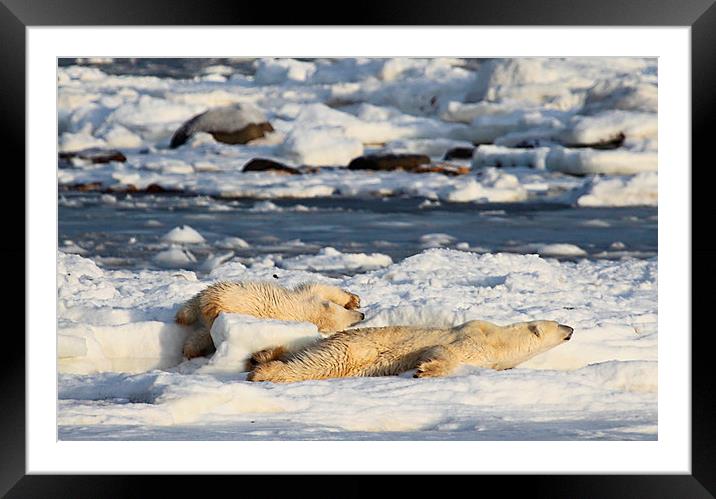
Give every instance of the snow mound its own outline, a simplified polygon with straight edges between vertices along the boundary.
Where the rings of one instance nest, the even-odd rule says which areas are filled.
[[[187,225],[184,225],[179,227],[175,227],[163,236],[162,240],[166,242],[182,244],[195,244],[204,243],[205,239],[201,234],[191,227]]]

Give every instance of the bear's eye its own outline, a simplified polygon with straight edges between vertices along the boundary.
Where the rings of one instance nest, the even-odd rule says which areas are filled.
[[[538,326],[534,325],[531,325],[530,324],[529,329],[532,333],[538,337],[540,337],[540,332]]]

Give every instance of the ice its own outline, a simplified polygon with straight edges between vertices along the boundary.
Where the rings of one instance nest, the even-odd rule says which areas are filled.
[[[431,249],[383,268],[335,280],[304,270],[282,270],[281,283],[290,286],[310,280],[333,283],[360,295],[366,319],[360,326],[378,326],[394,324],[450,326],[478,318],[502,324],[539,318],[556,320],[576,328],[572,340],[532,359],[512,370],[499,372],[462,366],[447,378],[414,381],[409,372],[397,377],[336,379],[284,385],[246,382],[243,364],[249,351],[279,341],[309,341],[316,336],[315,326],[305,323],[288,323],[227,314],[218,319],[211,333],[219,348],[214,358],[181,361],[181,346],[191,328],[172,323],[176,307],[209,283],[221,279],[269,280],[277,268],[263,265],[247,267],[233,260],[218,267],[204,281],[187,271],[130,272],[102,270],[87,258],[58,252],[59,438],[180,439],[430,438],[469,439],[656,439],[657,363],[657,259],[560,262],[535,255],[483,254],[444,249]]]

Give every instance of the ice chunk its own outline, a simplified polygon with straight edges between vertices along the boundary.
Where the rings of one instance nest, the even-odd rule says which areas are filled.
[[[288,350],[295,350],[314,342],[322,337],[315,325],[308,322],[286,321],[267,319],[261,319],[246,315],[221,313],[214,322],[211,331],[212,340],[217,349],[207,365],[201,368],[200,372],[228,372],[233,373],[245,371],[246,362],[253,353],[271,347],[282,346]]]

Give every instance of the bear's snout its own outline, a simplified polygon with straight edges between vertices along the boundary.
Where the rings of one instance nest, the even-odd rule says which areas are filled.
[[[564,337],[564,341],[566,341],[570,339],[573,333],[574,330],[575,329],[569,326],[560,324],[559,328],[566,332],[566,336]]]

